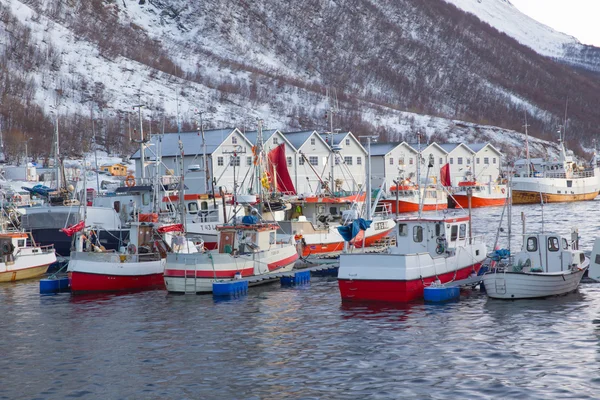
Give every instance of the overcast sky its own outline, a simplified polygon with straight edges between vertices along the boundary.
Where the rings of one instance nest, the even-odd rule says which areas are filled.
[[[600,27],[598,23],[600,16],[600,0],[508,0],[522,12],[542,23],[551,27],[558,31],[568,34],[577,38],[581,43],[594,45],[600,48]]]

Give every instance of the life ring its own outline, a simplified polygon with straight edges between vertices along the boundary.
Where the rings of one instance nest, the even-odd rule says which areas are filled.
[[[505,192],[505,188],[502,188],[501,191],[504,195]]]
[[[129,244],[127,247],[127,250],[130,255],[136,254],[136,250],[137,250],[135,245],[133,244]]]
[[[133,187],[135,184],[135,177],[132,175],[128,175],[125,180],[125,183],[127,187]]]
[[[16,202],[20,202],[22,201],[22,197],[20,195],[16,195],[14,198],[15,203]]]

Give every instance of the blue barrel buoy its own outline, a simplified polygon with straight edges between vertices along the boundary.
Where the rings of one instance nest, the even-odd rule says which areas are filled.
[[[460,287],[455,287],[431,286],[424,288],[424,300],[428,302],[444,302],[460,298]]]
[[[282,286],[288,286],[301,285],[310,282],[310,271],[310,270],[297,272],[292,275],[288,276],[284,276],[280,278],[280,282]]]
[[[68,277],[60,277],[62,278],[40,279],[40,294],[50,294],[68,291],[70,290],[69,285],[69,281]]]
[[[213,282],[212,289],[213,287],[213,296],[219,297],[224,296],[232,297],[233,296],[239,296],[247,294],[248,288],[248,280],[233,280],[235,281],[217,282]]]

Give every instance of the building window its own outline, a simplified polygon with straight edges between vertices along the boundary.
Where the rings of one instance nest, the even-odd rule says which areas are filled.
[[[305,163],[305,159],[303,155],[299,158],[299,165],[304,165]]]
[[[469,158],[467,158],[467,165],[470,165],[471,163],[471,159]]]
[[[352,162],[352,157],[350,156],[345,156],[344,158],[344,162],[346,165],[350,165],[354,164]]]
[[[484,164],[489,165],[489,159],[488,157],[484,157]]]
[[[334,155],[335,165],[339,165],[340,163],[340,158],[336,155]]]
[[[481,158],[477,157],[476,162],[478,164],[480,164],[480,159]]]
[[[292,165],[292,158],[293,157],[289,156],[287,158],[287,163],[288,167],[291,167]]]
[[[219,166],[223,166],[224,164],[224,160],[222,156],[218,156],[220,157],[217,157],[217,165]]]
[[[442,165],[443,163],[443,159],[441,156],[439,159],[439,164]]]
[[[358,156],[356,162],[357,165],[362,165],[362,157]]]
[[[273,144],[277,145],[278,143],[278,139],[279,138],[275,137],[273,139]]]
[[[311,138],[311,142],[310,143],[311,145],[315,145],[316,143],[316,139],[315,138]]]
[[[233,136],[232,139],[232,144],[237,144],[237,137]]]
[[[463,159],[462,157],[458,157],[457,159],[457,163],[460,165],[464,164],[463,163]]]
[[[319,165],[318,162],[318,157],[316,156],[310,156],[309,159],[310,164],[314,166],[318,166]]]
[[[493,164],[496,164],[496,158],[495,157],[493,158],[492,159]]]
[[[453,157],[451,157],[450,160],[450,164],[453,164]]]
[[[350,139],[346,139],[345,142],[346,146],[349,146],[350,144]]]
[[[230,162],[229,166],[240,166],[240,156],[232,156]]]
[[[390,157],[389,162],[390,165],[393,165],[394,164],[394,160],[393,157]]]
[[[249,156],[247,158],[247,166],[252,166],[252,158],[253,157]]]
[[[412,165],[413,165],[413,158],[411,158],[413,157],[409,158],[409,164]]]

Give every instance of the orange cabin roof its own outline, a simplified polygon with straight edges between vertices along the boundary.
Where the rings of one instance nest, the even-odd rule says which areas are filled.
[[[184,201],[204,200],[211,199],[213,195],[205,194],[185,194],[184,197]],[[163,197],[162,201],[165,202],[175,202],[179,201],[179,196],[177,195],[169,195],[171,196],[167,196]],[[217,194],[215,194],[214,198],[220,198],[221,196]]]
[[[344,203],[349,203],[357,201],[364,201],[366,197],[366,193],[357,194],[348,196],[340,197],[334,197],[326,196],[322,197],[314,196],[304,198],[303,202],[310,203],[337,203],[335,204]]]
[[[460,187],[471,186],[476,186],[477,184],[477,182],[475,181],[462,181],[464,182],[459,182],[458,186]]]
[[[221,225],[216,227],[217,231],[232,230],[253,230],[257,231],[276,230],[280,227],[274,224],[265,223],[267,224],[238,225]]]
[[[8,232],[6,233],[0,233],[0,238],[28,238],[28,234],[27,233],[17,232]]]

